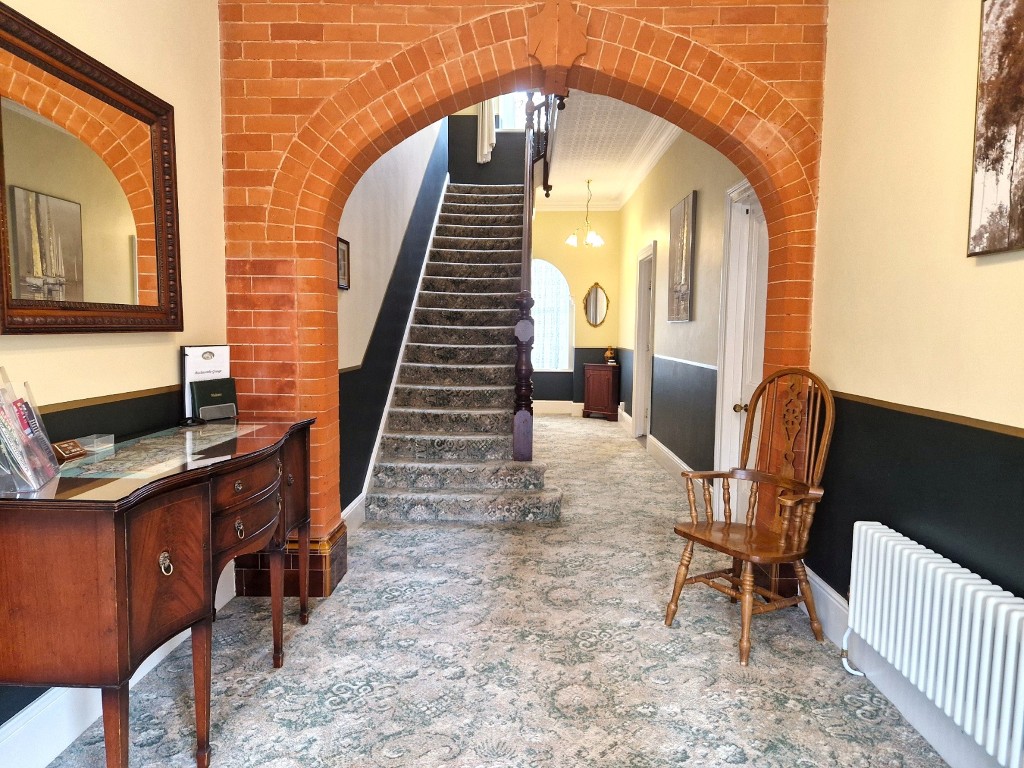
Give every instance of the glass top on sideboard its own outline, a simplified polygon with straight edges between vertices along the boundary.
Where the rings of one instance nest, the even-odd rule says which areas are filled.
[[[236,457],[261,451],[280,441],[291,427],[292,423],[241,423],[232,422],[213,422],[193,427],[174,427],[115,443],[112,447],[62,464],[59,475],[40,489],[30,493],[0,493],[0,499],[18,500],[117,501],[152,482],[175,474],[211,466]]]

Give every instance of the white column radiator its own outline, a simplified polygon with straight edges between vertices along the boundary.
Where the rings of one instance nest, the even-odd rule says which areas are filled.
[[[1024,768],[1024,601],[946,558],[877,522],[856,522],[854,532],[849,619],[850,628],[950,717],[963,731],[1006,768]]]

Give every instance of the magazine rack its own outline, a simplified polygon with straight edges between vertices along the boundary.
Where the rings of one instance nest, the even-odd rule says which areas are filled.
[[[0,471],[0,493],[32,492],[39,489],[56,476],[59,470],[58,462],[50,444],[47,433],[38,413],[28,382],[24,383],[24,397],[20,396],[9,379],[5,370],[0,366]]]

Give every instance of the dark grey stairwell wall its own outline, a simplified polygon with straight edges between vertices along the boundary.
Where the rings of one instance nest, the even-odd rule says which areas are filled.
[[[449,153],[448,168],[452,183],[483,184],[522,184],[524,177],[525,147],[525,133],[521,131],[499,131],[496,135],[496,145],[492,152],[492,161],[480,165],[476,160],[477,130],[477,117],[473,115],[452,115],[448,120]]]
[[[449,163],[449,132],[442,128],[429,161],[405,233],[396,263],[382,303],[360,368],[339,373],[339,411],[341,486],[341,504],[343,510],[362,493],[365,479],[373,458],[373,448],[384,412],[394,372],[401,350],[401,346],[438,207],[443,191]]]

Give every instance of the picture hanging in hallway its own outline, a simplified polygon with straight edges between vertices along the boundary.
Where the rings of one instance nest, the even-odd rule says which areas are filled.
[[[350,259],[349,257],[350,245],[348,241],[338,237],[337,242],[338,274],[338,288],[346,290],[350,289]]]
[[[1024,72],[1024,0],[987,0],[983,3],[974,154],[974,170],[968,251],[969,256],[1019,249],[1024,247],[1024,100],[1020,87]]]
[[[687,322],[691,320],[692,276],[696,218],[696,202],[697,194],[696,189],[671,209],[670,217],[669,278],[668,313],[667,318],[669,322]]]

